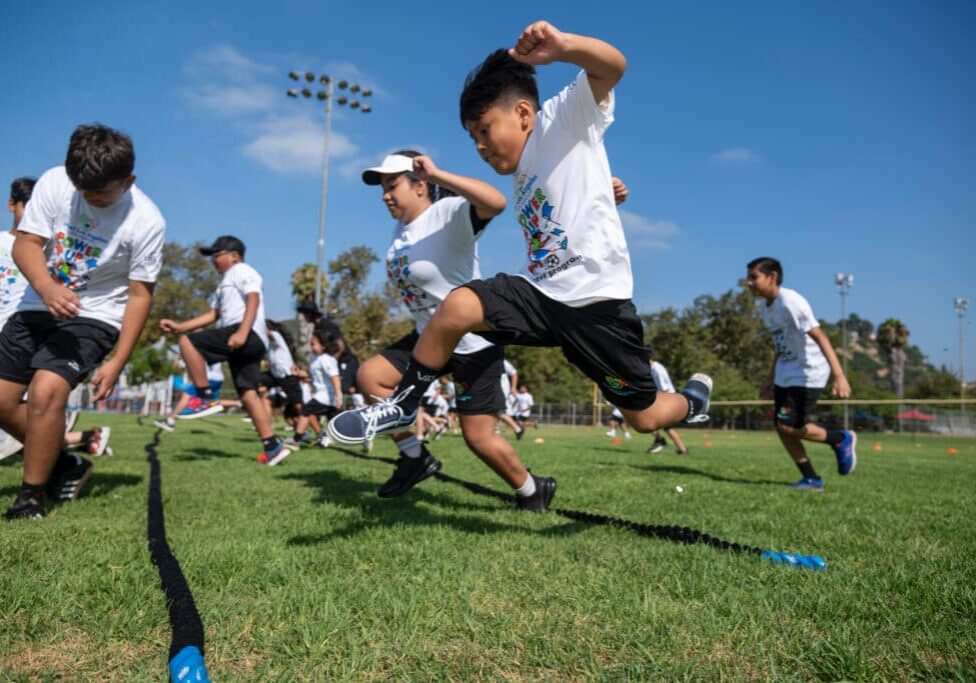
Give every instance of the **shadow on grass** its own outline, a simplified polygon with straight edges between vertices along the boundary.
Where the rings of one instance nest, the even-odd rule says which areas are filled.
[[[760,485],[785,486],[791,482],[779,480],[738,478],[734,477],[728,477],[685,466],[675,465],[651,465],[628,465],[634,469],[683,475],[697,476],[719,482],[750,485]],[[620,465],[620,463],[600,463],[609,466]]]
[[[121,487],[135,486],[141,484],[144,478],[138,475],[126,474],[102,474],[96,470],[92,475],[88,483],[82,490],[81,498],[96,498],[104,496]],[[9,486],[0,488],[0,499],[9,496],[17,496],[20,486]]]
[[[207,460],[216,458],[227,459],[234,459],[243,457],[241,453],[234,453],[218,449],[202,447],[187,449],[179,454],[172,456],[172,460],[181,462],[190,461]],[[165,455],[162,459],[166,459]]]
[[[362,532],[381,526],[437,526],[450,527],[462,532],[478,534],[526,530],[517,525],[492,522],[479,515],[466,515],[457,511],[490,512],[502,510],[501,506],[481,505],[459,502],[456,498],[423,490],[434,482],[424,482],[405,495],[394,499],[380,499],[376,493],[377,484],[347,478],[332,469],[303,474],[286,474],[283,479],[302,481],[316,492],[315,504],[330,503],[334,505],[358,510],[365,518],[326,534],[294,536],[287,541],[288,545],[307,546],[355,536]],[[429,505],[453,509],[443,514],[432,511]]]

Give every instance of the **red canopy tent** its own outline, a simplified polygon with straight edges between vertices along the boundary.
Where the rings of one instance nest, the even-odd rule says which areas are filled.
[[[900,413],[895,417],[899,420],[915,420],[925,422],[929,422],[934,420],[934,416],[924,413],[917,408],[913,408]]]

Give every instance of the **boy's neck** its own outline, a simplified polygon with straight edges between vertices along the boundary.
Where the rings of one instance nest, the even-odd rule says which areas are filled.
[[[775,300],[779,295],[781,287],[780,285],[776,285],[770,296],[764,297],[767,306],[771,306]]]

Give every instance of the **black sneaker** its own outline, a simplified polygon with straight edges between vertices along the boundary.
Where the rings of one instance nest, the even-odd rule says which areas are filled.
[[[45,511],[43,501],[32,495],[24,497],[19,496],[15,501],[7,510],[5,514],[5,520],[10,521],[21,519],[42,519],[45,515]]]
[[[519,431],[515,432],[515,435],[517,440],[521,440],[524,436],[525,432],[525,428],[523,426]]]
[[[666,447],[667,443],[665,439],[661,437],[657,437],[647,451],[648,453],[655,454],[661,452]]]
[[[66,453],[62,450],[59,455],[47,484],[47,495],[52,502],[64,502],[76,499],[79,495],[83,486],[91,476],[93,471],[92,462],[78,455]]]
[[[516,508],[538,513],[543,513],[547,511],[548,507],[556,492],[556,482],[555,478],[549,477],[537,477],[529,473],[535,482],[536,488],[535,493],[531,496],[524,497],[516,496],[515,501]]]
[[[394,473],[387,482],[382,485],[378,491],[379,497],[388,498],[398,497],[406,493],[412,488],[441,469],[442,465],[440,461],[433,457],[425,447],[421,446],[422,454],[417,458],[411,458],[401,455],[397,462]]]

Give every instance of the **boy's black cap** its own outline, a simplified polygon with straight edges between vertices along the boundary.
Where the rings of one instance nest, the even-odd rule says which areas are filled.
[[[210,256],[216,253],[224,251],[231,252],[236,252],[243,258],[245,254],[245,245],[241,240],[233,236],[228,235],[224,235],[217,238],[210,247],[200,247],[199,252],[205,256]]]
[[[320,314],[321,312],[312,299],[302,299],[297,306],[297,313]]]

